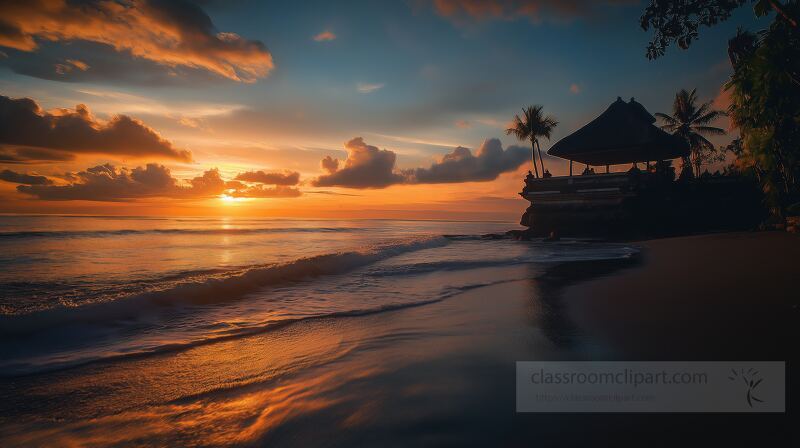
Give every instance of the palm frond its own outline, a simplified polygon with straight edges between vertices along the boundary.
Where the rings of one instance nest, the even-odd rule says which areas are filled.
[[[698,146],[709,149],[712,149],[716,147],[711,142],[701,135],[697,134],[694,134],[694,136]]]
[[[664,121],[667,125],[671,125],[674,126],[679,124],[678,120],[671,116],[663,113],[657,112],[654,115]]]
[[[690,92],[685,89],[682,89],[676,93],[673,105],[673,117],[682,122],[688,121],[694,112],[694,103],[696,99],[696,93],[694,89]]]
[[[506,135],[514,135],[520,140],[524,140],[528,139],[529,133],[529,129],[525,123],[519,115],[515,115],[510,127],[506,129]]]
[[[719,118],[725,117],[729,116],[727,112],[719,110],[712,110],[702,115],[697,117],[692,123],[700,125],[705,125]]]
[[[692,130],[700,134],[713,135],[726,135],[726,130],[717,127],[707,126],[692,126]]]
[[[539,105],[533,105],[522,108],[522,115],[516,115],[510,127],[506,131],[507,136],[513,134],[520,140],[529,140],[534,141],[539,137],[544,137],[549,139],[552,131],[558,124],[555,118],[549,115],[545,117],[543,111],[543,106]]]
[[[693,113],[689,119],[690,123],[695,121],[701,116],[707,113],[711,106],[711,102],[708,102],[701,105],[700,106],[700,107],[695,109]]]

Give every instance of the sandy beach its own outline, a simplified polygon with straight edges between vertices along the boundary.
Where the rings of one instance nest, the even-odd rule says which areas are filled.
[[[379,445],[384,446],[435,445],[553,446],[619,440],[655,445],[705,440],[732,444],[787,441],[793,430],[788,415],[673,415],[515,414],[515,362],[519,360],[792,360],[797,331],[797,296],[788,295],[796,280],[796,267],[785,262],[800,256],[800,237],[783,233],[739,233],[678,238],[641,242],[642,254],[626,261],[566,263],[543,272],[526,265],[510,267],[518,279],[470,290],[435,303],[388,312],[334,319],[311,319],[259,334],[160,355],[97,363],[62,371],[3,380],[0,425],[4,446],[182,445],[187,446],[255,445],[328,446]],[[771,252],[781,257],[755,258]]]
[[[798,273],[796,260],[800,259],[800,237],[782,232],[763,232],[759,233],[733,233],[672,238],[641,242],[643,265],[618,275],[570,287],[564,293],[564,300],[571,305],[571,315],[576,325],[592,340],[600,341],[630,359],[689,359],[722,360],[727,359],[782,360],[791,358],[792,341],[798,340],[798,326],[800,315],[800,296],[795,292]]]

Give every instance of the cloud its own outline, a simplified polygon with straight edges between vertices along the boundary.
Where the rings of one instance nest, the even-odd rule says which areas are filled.
[[[528,159],[529,149],[517,146],[511,146],[504,150],[500,141],[495,138],[485,140],[474,156],[468,148],[457,147],[450,153],[444,155],[441,161],[433,164],[428,168],[420,168],[404,171],[407,183],[421,183],[425,184],[488,181],[496,179],[500,174],[515,170]]]
[[[62,153],[61,161],[67,159],[78,153],[94,153],[138,157],[155,157],[186,161],[191,161],[191,153],[187,150],[175,148],[155,131],[140,121],[125,115],[116,115],[107,122],[97,121],[85,105],[77,105],[75,109],[59,109],[49,112],[43,111],[35,101],[29,98],[13,99],[0,95],[0,144],[19,147],[7,153],[6,157],[20,162],[26,159],[33,160],[52,160],[54,154]],[[29,148],[38,148],[40,159]]]
[[[357,88],[358,92],[366,94],[371,93],[384,87],[386,85],[383,83],[358,83]]]
[[[37,199],[59,201],[70,200],[109,201],[126,201],[143,198],[163,197],[174,198],[198,198],[218,196],[225,190],[225,183],[216,169],[208,170],[201,176],[195,177],[187,183],[183,183],[172,177],[169,169],[162,165],[150,164],[130,170],[126,168],[118,168],[110,164],[106,164],[93,167],[67,176],[74,180],[69,185],[21,185],[16,188],[19,192],[37,197]]]
[[[381,150],[374,146],[366,144],[361,137],[357,137],[345,143],[345,149],[349,152],[342,168],[338,170],[339,164],[338,158],[327,162],[323,158],[322,165],[328,170],[329,174],[321,176],[314,181],[313,185],[318,187],[335,186],[358,188],[382,188],[393,184],[402,183],[404,179],[400,174],[393,173],[396,160],[396,154],[388,150]]]
[[[205,196],[207,197],[216,196],[222,193],[226,187],[226,183],[221,177],[218,169],[216,168],[205,171],[203,175],[194,178],[189,181],[191,186],[188,190],[184,189],[178,190],[183,194],[189,193],[192,196]],[[166,169],[165,167],[161,166],[161,168]]]
[[[329,174],[320,176],[311,183],[315,186],[334,186],[354,188],[382,188],[397,184],[431,184],[490,181],[495,179],[502,173],[513,171],[528,160],[529,154],[528,149],[518,146],[511,146],[504,150],[499,139],[487,139],[478,149],[475,155],[467,148],[459,147],[444,155],[442,159],[426,168],[418,168],[399,171],[395,171],[396,154],[389,150],[381,150],[365,143],[361,137],[357,137],[344,144],[349,153],[343,167],[339,170],[340,160],[329,157],[322,159],[321,165]]]
[[[238,181],[225,181],[217,168],[207,170],[201,175],[185,181],[174,178],[167,167],[157,164],[150,164],[132,169],[106,164],[93,167],[77,173],[68,173],[61,177],[70,183],[66,185],[53,185],[51,181],[43,176],[25,175],[6,170],[0,173],[0,180],[24,184],[17,187],[18,192],[30,195],[42,200],[58,201],[79,200],[115,202],[121,202],[152,198],[189,199],[201,199],[225,196],[247,198],[284,198],[301,196],[302,192],[296,188],[281,184],[271,188],[260,185],[250,186]]]
[[[574,84],[571,84],[569,89],[571,93],[578,95],[582,90],[581,87],[577,84],[573,83]]]
[[[296,188],[280,185],[271,188],[261,185],[248,187],[234,189],[226,193],[228,196],[239,198],[285,198],[298,197],[303,194]]]
[[[326,30],[318,34],[313,37],[313,40],[318,42],[329,41],[335,40],[337,37],[333,32],[329,31]]]
[[[472,125],[469,121],[465,120],[458,120],[455,122],[455,126],[461,129],[467,129],[472,127]]]
[[[322,169],[329,173],[333,173],[337,171],[339,164],[339,160],[335,159],[330,156],[327,156],[321,160],[320,164]]]
[[[274,66],[271,54],[261,42],[248,40],[230,32],[217,32],[210,18],[197,4],[184,1],[140,0],[125,2],[106,0],[89,0],[81,2],[70,2],[66,0],[6,0],[0,4],[0,46],[30,53],[38,49],[41,41],[63,42],[78,41],[94,42],[112,47],[118,52],[128,53],[134,57],[149,60],[165,67],[186,67],[204,70],[235,81],[252,82],[267,75]]]
[[[54,182],[45,176],[20,173],[8,170],[0,171],[0,180],[13,183],[29,185],[50,185]]]
[[[73,71],[73,69],[77,69],[81,71],[85,71],[89,69],[89,65],[79,60],[67,59],[65,63],[59,63],[55,64],[55,73],[59,75],[64,75],[69,73]]]
[[[225,195],[230,197],[239,198],[276,198],[297,197],[303,194],[300,190],[286,185],[277,185],[272,188],[267,187],[263,185],[248,185],[238,180],[234,180],[225,183]],[[241,176],[240,174],[237,178]]]
[[[318,190],[316,191],[307,191],[304,193],[315,194],[328,195],[339,196],[343,196],[356,197],[363,196],[359,194],[352,194],[336,192],[325,190]]]
[[[194,101],[187,101],[159,99],[111,90],[82,88],[73,90],[75,92],[87,96],[92,103],[94,108],[102,113],[116,113],[155,115],[163,116],[177,120],[183,126],[194,128],[208,128],[205,122],[206,118],[228,115],[246,108],[243,104]]]
[[[68,59],[65,61],[69,64],[82,71],[86,71],[90,68],[89,65],[84,62],[79,60]]]
[[[73,154],[60,151],[41,148],[28,148],[23,147],[19,148],[0,148],[0,163],[11,164],[23,164],[43,162],[69,161],[76,159]]]
[[[150,86],[203,86],[215,84],[227,79],[202,68],[186,66],[168,66],[146,59],[131,57],[128,53],[122,54],[110,46],[89,41],[71,41],[67,46],[61,42],[40,41],[36,52],[27,52],[11,50],[12,56],[6,59],[0,59],[0,67],[6,67],[16,73],[37,78],[62,82],[102,84],[128,86],[133,85]],[[61,69],[61,73],[57,73],[56,66],[65,63],[65,58],[84,62],[89,66],[86,71],[71,67],[67,70]]]
[[[433,0],[433,7],[437,14],[461,23],[466,20],[478,21],[491,20],[512,20],[522,18],[526,18],[533,22],[537,23],[547,18],[562,20],[588,16],[609,5],[636,5],[639,0],[479,0]]]
[[[241,173],[235,177],[235,180],[240,181],[273,185],[297,185],[299,182],[299,172],[275,173],[266,173],[263,171],[253,171]]]
[[[178,123],[183,126],[190,128],[197,129],[204,129],[205,127],[202,120],[194,118],[188,117],[182,117],[178,119]]]

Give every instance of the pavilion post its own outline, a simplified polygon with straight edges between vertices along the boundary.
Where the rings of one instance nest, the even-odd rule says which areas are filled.
[[[569,165],[569,176],[571,177],[573,174],[573,162],[574,161],[570,160]]]
[[[610,173],[610,165],[606,165],[606,174]]]

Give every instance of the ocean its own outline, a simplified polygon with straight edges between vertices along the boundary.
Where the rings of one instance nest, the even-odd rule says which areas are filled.
[[[469,290],[530,277],[542,267],[564,261],[627,258],[637,250],[629,245],[574,240],[525,242],[488,237],[517,227],[515,223],[363,220],[322,221],[255,218],[168,218],[56,216],[1,216],[0,221],[0,375],[8,377],[63,369],[93,362],[183,350],[194,346],[257,334],[305,320],[359,316],[380,313],[442,301]]]
[[[781,248],[793,242],[788,235],[738,234],[627,243],[566,239],[559,241],[518,241],[503,236],[515,223],[363,220],[324,221],[253,218],[174,218],[1,216],[0,231],[0,445],[5,446],[463,446],[589,445],[600,440],[649,440],[665,425],[676,428],[675,439],[739,441],[741,432],[730,432],[731,416],[687,414],[549,414],[516,412],[516,363],[522,361],[673,359],[785,359],[790,347],[774,341],[792,341],[796,306],[786,302],[783,286],[763,296],[762,275],[739,271],[734,283],[723,274],[763,247]],[[788,434],[789,414],[743,422],[755,436]],[[795,272],[777,261],[762,271],[775,285],[790,285]],[[685,264],[692,273],[711,268],[715,282],[708,287],[706,274],[698,274],[689,283],[668,281],[685,275]],[[706,261],[725,262],[716,272]],[[730,298],[755,297],[758,303]]]

